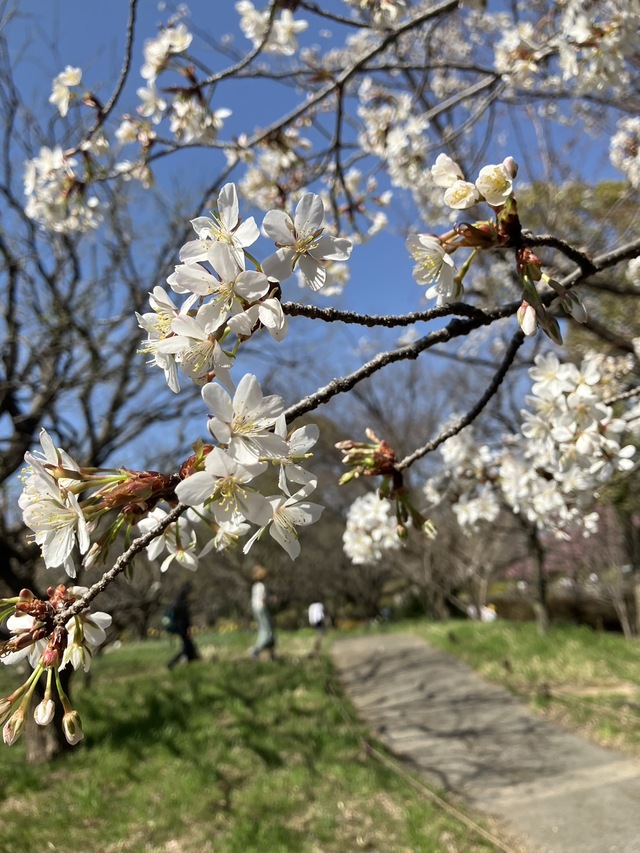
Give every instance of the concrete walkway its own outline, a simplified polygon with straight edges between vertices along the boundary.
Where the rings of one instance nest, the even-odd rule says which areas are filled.
[[[531,712],[506,690],[486,682],[450,654],[434,649],[415,636],[398,634],[375,634],[333,642],[332,653],[347,693],[375,734],[392,752],[441,787],[460,796],[474,808],[497,817],[510,837],[519,839],[529,853],[640,853],[640,762],[589,743],[579,737],[560,730]]]

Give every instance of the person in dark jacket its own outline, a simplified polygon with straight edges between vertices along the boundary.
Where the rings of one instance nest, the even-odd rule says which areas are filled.
[[[181,647],[176,654],[167,664],[168,668],[172,669],[180,660],[184,656],[188,662],[199,659],[199,655],[196,647],[191,638],[190,633],[191,622],[189,600],[192,587],[190,582],[186,582],[182,587],[174,603],[172,615],[172,633],[179,635],[181,642]]]

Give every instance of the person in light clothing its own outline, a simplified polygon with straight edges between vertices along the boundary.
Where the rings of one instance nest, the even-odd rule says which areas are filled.
[[[319,654],[323,638],[326,632],[326,616],[324,606],[321,602],[314,602],[309,607],[308,612],[309,624],[316,630],[316,635],[313,652],[312,654],[317,656]]]
[[[256,642],[249,652],[254,660],[258,660],[260,653],[264,650],[268,651],[271,659],[275,659],[275,649],[276,641],[272,618],[268,608],[267,590],[264,582],[267,576],[267,570],[262,566],[258,565],[253,568],[252,576],[254,581],[251,591],[251,604],[252,612],[258,626],[258,633]]]

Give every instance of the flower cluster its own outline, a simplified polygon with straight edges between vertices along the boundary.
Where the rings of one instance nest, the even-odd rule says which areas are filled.
[[[309,425],[297,429],[288,435],[283,415],[284,405],[283,399],[275,395],[264,397],[255,375],[246,375],[239,383],[233,397],[218,383],[209,383],[202,388],[202,397],[212,415],[208,422],[208,430],[217,443],[197,448],[196,455],[187,466],[188,474],[175,489],[177,499],[194,509],[196,515],[210,525],[212,521],[217,528],[218,540],[215,546],[220,548],[225,539],[232,540],[249,529],[249,523],[258,528],[244,546],[244,553],[268,530],[273,539],[294,559],[300,554],[297,527],[314,523],[320,516],[323,507],[306,500],[316,487],[317,479],[300,465],[319,437],[317,427]],[[278,470],[279,495],[264,495],[261,489],[261,476],[274,465]],[[177,536],[170,529],[169,536]]]
[[[344,552],[354,564],[377,563],[387,551],[400,549],[401,541],[397,533],[397,522],[391,501],[379,498],[376,493],[368,493],[356,499],[349,508],[343,540]]]
[[[96,228],[102,220],[98,207],[99,202],[97,197],[88,193],[86,185],[76,171],[78,164],[76,158],[65,154],[59,146],[52,149],[45,146],[40,149],[39,155],[26,163],[24,177],[24,190],[27,200],[25,207],[25,214],[48,230],[64,234],[91,230]]]
[[[41,452],[25,454],[26,468],[23,472],[23,489],[18,501],[25,523],[33,532],[35,541],[40,547],[45,565],[48,569],[62,567],[70,577],[75,578],[79,565],[89,566],[101,553],[105,556],[109,545],[123,525],[131,525],[162,500],[175,500],[174,489],[180,478],[176,475],[163,475],[156,472],[140,472],[127,469],[103,469],[83,468],[63,450],[56,447],[48,433],[43,429],[40,434]]]
[[[280,303],[280,283],[291,277],[298,268],[308,286],[317,291],[327,282],[327,265],[349,259],[352,243],[345,238],[336,238],[325,233],[323,202],[317,194],[305,193],[298,204],[293,218],[282,210],[270,210],[264,218],[263,230],[275,241],[277,250],[260,264],[246,251],[258,238],[259,230],[253,218],[243,220],[240,215],[236,186],[230,183],[223,187],[218,197],[216,211],[191,221],[197,237],[183,246],[180,252],[181,262],[167,280],[173,291],[187,297],[179,309],[161,287],[155,287],[150,300],[151,312],[138,316],[139,325],[148,333],[143,350],[153,355],[155,364],[163,369],[169,388],[178,391],[177,364],[190,379],[201,385],[217,376],[228,388],[232,387],[229,373],[240,345],[261,328],[266,328],[276,341],[283,340],[287,330],[287,320]],[[247,258],[255,264],[255,269],[246,269]]]
[[[370,19],[374,25],[382,28],[392,26],[396,23],[406,10],[406,4],[405,0],[347,0],[347,2],[362,14]]]
[[[625,174],[632,187],[640,189],[640,119],[636,117],[620,119],[616,131],[611,140],[610,147],[610,159],[613,166]]]
[[[552,92],[561,84],[569,85],[578,95],[596,91],[602,94],[608,89],[628,86],[632,79],[632,67],[637,55],[637,9],[631,4],[615,2],[596,2],[587,11],[580,0],[568,0],[539,20],[520,20],[517,25],[504,28],[501,37],[496,38],[494,46],[494,65],[506,83],[512,87],[531,89],[535,85]]]
[[[34,719],[39,726],[48,726],[54,720],[56,691],[63,708],[62,728],[68,742],[73,745],[83,738],[81,721],[62,686],[59,673],[69,664],[75,669],[89,670],[93,650],[106,642],[106,630],[111,624],[111,616],[101,612],[90,612],[85,609],[65,620],[62,613],[89,591],[84,587],[67,587],[61,585],[47,589],[48,600],[37,599],[31,591],[24,589],[14,598],[0,600],[0,621],[6,620],[6,627],[11,636],[0,648],[0,660],[8,665],[27,659],[33,669],[26,681],[8,697],[0,700],[0,724],[3,724],[3,739],[6,745],[14,744],[23,731],[34,691],[41,677],[46,679],[44,697],[34,709]]]
[[[586,322],[587,314],[583,304],[577,295],[543,272],[541,261],[529,248],[522,246],[520,238],[522,232],[512,185],[519,168],[512,157],[507,157],[501,164],[483,166],[474,184],[466,181],[460,167],[445,154],[440,154],[431,170],[434,185],[445,188],[444,203],[453,209],[465,210],[484,200],[495,211],[495,220],[459,224],[442,236],[427,234],[410,235],[405,244],[415,263],[413,275],[418,284],[431,285],[426,294],[428,298],[436,298],[439,306],[459,300],[464,292],[463,281],[479,251],[498,248],[515,250],[516,271],[522,283],[522,302],[517,313],[518,324],[526,335],[535,335],[539,327],[556,343],[562,343],[560,328],[552,309],[558,306],[579,322]],[[548,308],[538,291],[537,282],[558,294]],[[452,256],[459,248],[472,250],[458,272]]]
[[[515,202],[513,198],[513,181],[517,173],[517,166],[512,157],[506,158],[502,164],[483,166],[475,183],[465,181],[462,169],[446,154],[439,154],[431,171],[432,182],[438,187],[445,188],[444,203],[455,210],[466,209],[484,200],[496,210],[496,222],[481,222],[471,226],[459,227],[441,237],[429,234],[410,235],[405,244],[415,263],[413,274],[415,279],[420,285],[431,284],[426,294],[428,298],[437,298],[437,305],[444,305],[460,299],[464,291],[462,280],[469,268],[473,255],[459,274],[451,255],[460,247],[470,247],[475,251],[509,243],[506,231],[513,228],[513,224],[506,221],[515,214]]]
[[[278,16],[271,22],[269,9],[261,10],[256,9],[250,0],[240,0],[234,6],[240,17],[240,26],[243,33],[256,47],[264,43],[264,51],[285,56],[292,56],[298,51],[297,34],[305,31],[308,27],[308,23],[303,20],[296,20],[290,10],[286,8],[281,9]]]
[[[462,529],[471,534],[481,522],[494,522],[502,508],[508,507],[538,529],[565,539],[573,529],[580,529],[586,537],[597,530],[597,513],[592,509],[602,487],[616,474],[632,469],[636,450],[632,443],[624,443],[624,435],[631,435],[633,425],[629,416],[616,416],[605,400],[619,390],[631,366],[630,359],[616,361],[591,353],[579,367],[571,363],[561,364],[555,354],[537,356],[530,373],[533,383],[527,409],[522,411],[522,433],[518,439],[507,442],[500,451],[477,445],[470,428],[448,440],[442,450],[444,467],[440,475],[429,480],[425,487],[425,495],[430,504],[437,504],[446,498],[451,505]]]
[[[431,171],[433,181],[439,187],[445,188],[444,201],[446,205],[456,210],[466,209],[483,200],[493,207],[501,207],[513,191],[513,182],[517,173],[517,166],[512,157],[508,157],[501,164],[482,166],[475,184],[465,180],[461,168],[445,154],[439,154]]]

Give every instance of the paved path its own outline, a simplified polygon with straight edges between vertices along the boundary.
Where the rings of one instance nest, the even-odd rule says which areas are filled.
[[[560,730],[532,713],[507,691],[482,680],[463,663],[414,636],[399,634],[375,634],[333,642],[332,653],[347,693],[377,737],[397,755],[446,790],[458,794],[475,809],[496,815],[510,836],[520,839],[530,853],[640,853],[640,762],[589,743],[579,737]]]

